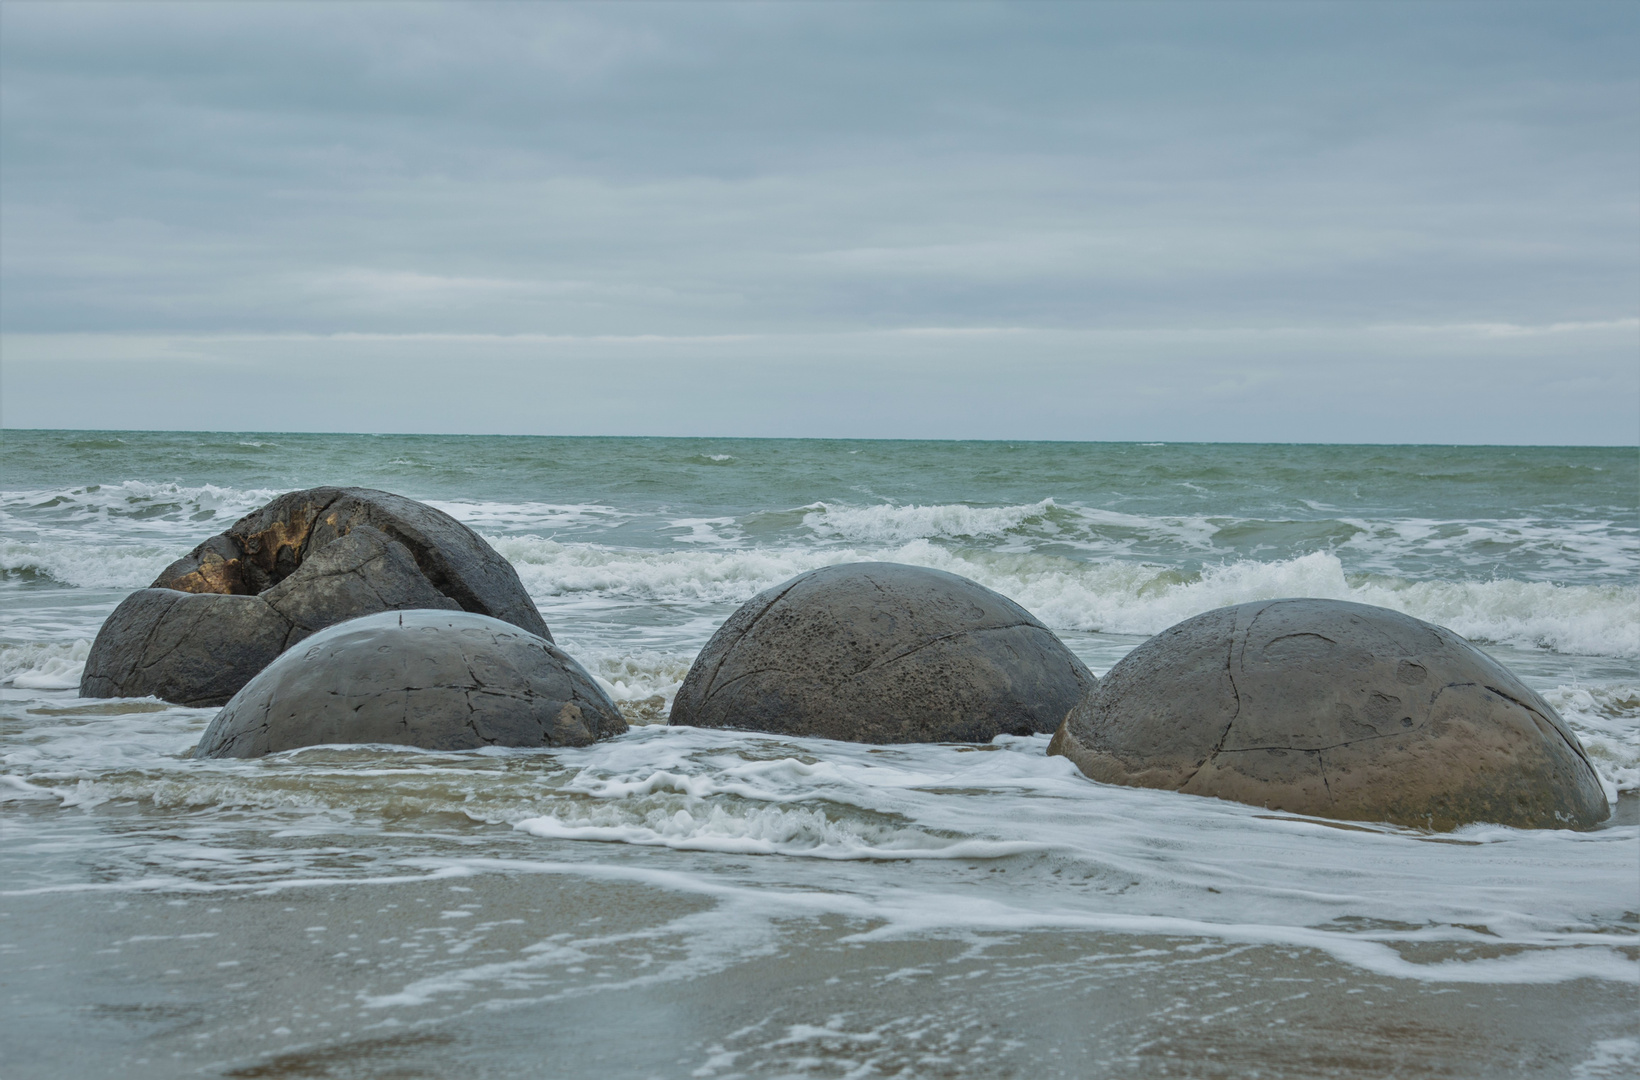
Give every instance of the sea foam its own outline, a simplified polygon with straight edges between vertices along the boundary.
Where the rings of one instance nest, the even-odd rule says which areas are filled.
[[[41,690],[65,690],[78,688],[91,642],[83,638],[70,642],[15,644],[0,644],[0,684],[22,689]]]
[[[1348,574],[1337,554],[1319,552],[1274,562],[1234,560],[1189,573],[1148,563],[1116,560],[1089,562],[1048,554],[946,548],[922,539],[891,547],[755,548],[667,551],[557,542],[536,537],[489,538],[516,566],[524,583],[544,609],[561,600],[592,598],[736,605],[797,574],[835,563],[881,560],[931,567],[969,577],[1017,601],[1054,629],[1148,636],[1201,612],[1238,603],[1286,597],[1330,598],[1383,606],[1447,627],[1473,640],[1584,655],[1640,658],[1640,588],[1624,585],[1561,585],[1505,579],[1474,581],[1416,581],[1382,575]]]

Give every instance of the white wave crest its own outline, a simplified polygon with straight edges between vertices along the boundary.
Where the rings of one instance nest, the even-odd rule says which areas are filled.
[[[1356,557],[1360,566],[1387,571],[1410,560],[1422,560],[1476,568],[1512,564],[1523,560],[1543,573],[1605,576],[1619,580],[1632,579],[1640,565],[1637,531],[1628,523],[1611,520],[1572,521],[1523,518],[1487,520],[1454,520],[1403,518],[1389,520],[1342,517],[1336,520],[1356,531],[1338,547]]]
[[[1640,790],[1640,686],[1610,685],[1594,686],[1562,685],[1542,695],[1573,728],[1612,797],[1617,793]]]
[[[861,507],[833,506],[820,502],[808,508],[802,523],[818,536],[863,543],[901,543],[917,539],[998,537],[1043,517],[1056,506],[1052,498],[1034,504],[997,507],[975,507],[963,504],[911,505],[900,506],[883,504]]]
[[[0,575],[45,577],[64,585],[86,588],[134,589],[144,587],[167,565],[203,540],[280,493],[270,489],[241,489],[208,484],[195,486],[130,480],[120,483],[59,490],[15,490],[0,492],[0,531],[7,537],[0,545]]]
[[[51,790],[34,786],[21,778],[7,774],[0,774],[0,802],[11,801],[35,801],[54,800],[58,797]]]
[[[36,643],[16,645],[0,645],[0,684],[23,689],[61,690],[78,688],[91,642],[83,638],[72,642],[60,643]]]
[[[1590,1056],[1576,1066],[1570,1074],[1572,1080],[1601,1080],[1635,1075],[1640,1069],[1640,1039],[1630,1036],[1598,1041],[1590,1047]]]
[[[929,560],[1007,594],[1054,627],[1150,636],[1200,612],[1241,603],[1289,596],[1345,600],[1390,608],[1451,629],[1470,639],[1583,655],[1640,656],[1640,589],[1618,585],[1570,586],[1507,579],[1469,582],[1411,581],[1381,576],[1347,575],[1337,555],[1319,552],[1274,562],[1243,560],[1203,569],[1197,576],[1128,564],[1068,564],[1038,571],[1028,565],[1036,557]]]
[[[1472,640],[1546,649],[1567,654],[1640,657],[1640,588],[1620,585],[1569,586],[1504,579],[1485,581],[1412,581],[1377,575],[1347,575],[1338,556],[1320,552],[1273,562],[1240,560],[1187,573],[1138,562],[1111,560],[1090,562],[1034,553],[952,551],[923,539],[884,549],[858,547],[657,551],[556,542],[533,536],[490,539],[515,565],[527,589],[544,604],[551,598],[597,597],[682,602],[737,603],[798,574],[827,565],[878,559],[936,568],[968,577],[1017,601],[1054,629],[1148,636],[1201,612],[1244,602],[1287,597],[1333,598],[1387,607],[1447,627]]]
[[[0,511],[9,513],[28,512],[37,517],[50,513],[57,519],[83,522],[90,518],[123,519],[128,523],[169,519],[196,522],[204,517],[220,519],[225,525],[282,493],[276,489],[244,489],[208,484],[193,486],[180,484],[130,480],[117,483],[58,490],[16,490],[0,492]]]
[[[559,644],[583,665],[602,689],[616,702],[629,722],[640,724],[665,723],[677,692],[694,658],[693,652],[665,652],[653,650],[630,650],[566,640]]]
[[[0,542],[0,574],[48,578],[60,584],[83,588],[135,589],[147,587],[164,568],[189,550],[192,545],[122,545],[68,542],[8,542]]]
[[[589,528],[606,528],[631,518],[632,514],[604,504],[559,504],[536,502],[496,502],[427,500],[426,504],[444,512],[476,530],[517,529],[524,528],[540,531],[576,531]]]
[[[764,549],[714,550],[696,547],[681,551],[658,551],[561,542],[534,536],[484,537],[514,565],[528,591],[538,598],[595,594],[633,599],[715,603],[742,602],[761,590],[804,571],[839,562],[838,550]]]

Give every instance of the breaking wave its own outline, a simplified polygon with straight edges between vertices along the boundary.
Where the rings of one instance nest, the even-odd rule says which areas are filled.
[[[72,642],[54,643],[0,644],[0,685],[37,690],[62,690],[78,688],[91,642],[82,638]]]
[[[23,579],[47,579],[60,584],[83,588],[136,589],[146,587],[168,565],[187,551],[191,545],[142,545],[120,546],[91,543],[33,542],[0,541],[0,576]]]
[[[543,606],[661,603],[695,606],[697,615],[722,620],[721,605],[736,604],[797,574],[838,562],[884,560],[932,567],[967,576],[1012,598],[1056,629],[1144,636],[1216,606],[1286,596],[1335,598],[1385,606],[1445,626],[1477,641],[1595,656],[1640,658],[1640,589],[1633,585],[1640,549],[1633,524],[1589,519],[1454,522],[1423,518],[1280,520],[1133,514],[1044,500],[1013,505],[812,503],[789,511],[759,511],[736,517],[681,516],[665,507],[642,511],[596,502],[445,500],[435,504],[481,531],[516,567],[526,587]],[[0,492],[0,578],[108,590],[145,588],[166,565],[212,533],[278,494],[276,489],[131,481],[66,489]],[[649,681],[642,696],[668,695],[667,680]]]
[[[1473,640],[1576,654],[1632,658],[1640,656],[1640,589],[1623,585],[1561,585],[1503,579],[1480,581],[1415,581],[1383,575],[1347,573],[1338,555],[1319,552],[1276,562],[1241,560],[1186,571],[1127,561],[1087,562],[1046,554],[948,549],[921,539],[890,548],[852,547],[663,551],[562,543],[533,537],[490,538],[515,565],[524,583],[541,604],[598,597],[636,601],[737,604],[797,574],[840,562],[880,560],[932,567],[969,577],[1017,601],[1055,629],[1147,636],[1203,611],[1238,603],[1285,597],[1312,597],[1348,600],[1391,608],[1449,628]]]
[[[1020,506],[978,507],[960,504],[898,506],[883,504],[862,507],[830,506],[822,502],[804,508],[803,524],[817,536],[866,543],[901,543],[918,539],[947,538],[996,538],[1018,529],[1027,524],[1046,525],[1057,508],[1052,498],[1033,504]]]
[[[100,520],[118,522],[123,528],[141,528],[144,522],[160,525],[179,521],[195,527],[201,522],[219,520],[224,526],[281,494],[283,489],[244,489],[208,484],[195,486],[130,480],[121,482],[57,490],[17,490],[0,492],[0,515],[26,515],[33,523],[74,524],[82,527]]]

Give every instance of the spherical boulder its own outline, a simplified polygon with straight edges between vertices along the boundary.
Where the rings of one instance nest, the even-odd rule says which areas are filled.
[[[619,709],[579,664],[545,639],[497,619],[458,611],[411,610],[366,616],[329,627],[277,658],[240,690],[214,718],[194,753],[199,758],[245,758],[319,744],[388,743],[446,751],[487,747],[583,746],[628,730]]]
[[[150,588],[133,593],[104,623],[88,658],[79,693],[89,697],[157,696],[179,704],[221,705],[277,655],[319,629],[352,618],[387,610],[453,609],[494,616],[551,641],[550,633],[510,564],[472,530],[432,507],[389,493],[359,488],[317,488],[285,494],[202,544],[163,571]]]
[[[875,743],[988,741],[998,734],[1048,733],[1098,681],[1052,632],[1016,603],[968,579],[940,571],[892,563],[861,563],[829,567],[803,574],[752,598],[726,621],[695,660],[676,697],[669,723]]]
[[[1049,747],[1096,781],[1206,795],[1302,814],[1448,830],[1468,823],[1488,822],[1520,827],[1589,828],[1610,813],[1601,784],[1576,737],[1548,704],[1506,669],[1453,632],[1391,610],[1332,600],[1288,599],[1250,603],[1203,613],[1154,636],[1118,662],[1090,696],[1069,713]]]

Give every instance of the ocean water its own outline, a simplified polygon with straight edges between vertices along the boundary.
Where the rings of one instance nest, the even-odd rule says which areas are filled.
[[[6,431],[0,484],[0,908],[5,1076],[1012,1076],[1629,1075],[1640,1061],[1635,1019],[1640,959],[1640,454],[1633,448],[1492,448],[543,438]],[[1034,611],[1100,674],[1147,636],[1210,607],[1280,596],[1337,597],[1392,607],[1467,635],[1547,696],[1583,740],[1615,805],[1612,823],[1587,834],[1474,826],[1451,833],[1326,822],[1208,799],[1091,784],[1037,738],[1000,738],[990,746],[873,747],[666,727],[667,708],[694,655],[737,604],[808,568],[866,558],[928,565],[974,578]],[[243,763],[186,758],[213,713],[149,700],[85,701],[75,691],[91,638],[119,600],[199,541],[282,491],[324,483],[376,486],[430,502],[471,525],[512,561],[561,645],[601,680],[636,724],[631,734],[587,749],[436,754],[400,748],[315,748]]]

